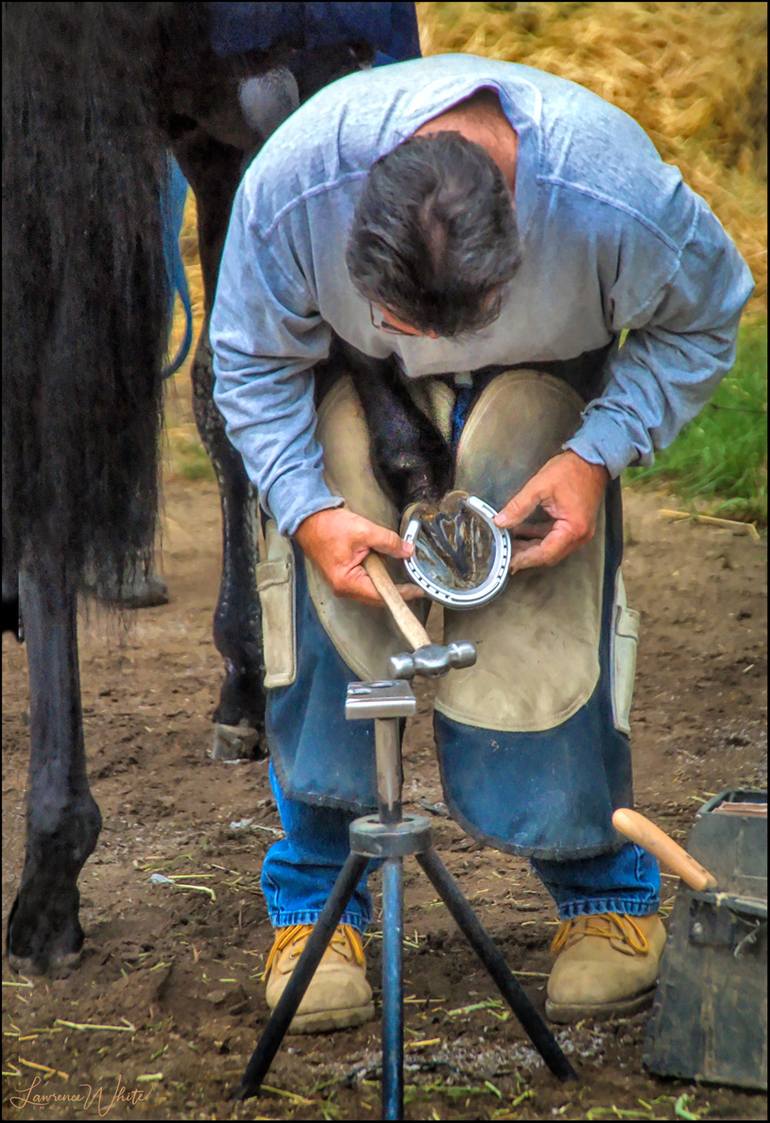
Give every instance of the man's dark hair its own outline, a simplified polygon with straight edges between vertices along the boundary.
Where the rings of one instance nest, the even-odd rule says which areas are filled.
[[[483,147],[455,132],[443,132],[425,137],[411,137],[373,164],[356,211],[345,257],[351,278],[362,295],[422,332],[433,331],[447,337],[482,329],[499,315],[503,285],[512,278],[519,260],[519,244],[511,197],[501,170]]]

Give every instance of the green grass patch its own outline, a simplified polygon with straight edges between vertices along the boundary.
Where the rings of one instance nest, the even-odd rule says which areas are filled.
[[[698,416],[687,425],[669,448],[657,454],[655,464],[648,468],[627,469],[624,479],[631,484],[664,483],[695,511],[767,525],[767,320],[754,320],[741,325],[735,366],[721,383],[715,395]]]
[[[170,454],[171,470],[175,474],[189,480],[205,480],[214,481],[216,477],[212,465],[202,444],[195,439],[177,438],[172,443]]]

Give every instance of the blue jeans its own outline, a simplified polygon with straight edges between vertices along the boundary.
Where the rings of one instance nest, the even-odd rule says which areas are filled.
[[[286,836],[268,849],[262,869],[262,885],[271,922],[275,927],[314,923],[323,908],[348,853],[348,828],[354,813],[309,805],[286,797],[270,764],[270,781]],[[612,912],[641,916],[656,912],[659,906],[660,873],[655,859],[635,844],[627,844],[617,853],[585,859],[561,861],[532,860],[532,866],[555,901],[562,920],[584,915]],[[372,862],[343,914],[342,922],[364,931],[371,919],[371,898],[366,886],[367,876],[378,864]]]

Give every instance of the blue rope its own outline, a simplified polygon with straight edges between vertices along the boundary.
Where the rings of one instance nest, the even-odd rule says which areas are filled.
[[[453,407],[451,421],[451,448],[455,454],[462,431],[466,421],[473,393],[473,387],[461,387],[457,389],[455,402]]]
[[[175,299],[179,295],[185,314],[185,332],[176,355],[162,371],[163,378],[168,378],[179,370],[189,353],[193,337],[193,321],[190,294],[179,242],[183,222],[184,210],[188,187],[187,181],[173,156],[169,154],[167,187],[161,198],[163,245],[169,289],[169,326],[172,322]]]

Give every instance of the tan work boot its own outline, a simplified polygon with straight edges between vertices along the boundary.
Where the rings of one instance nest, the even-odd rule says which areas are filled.
[[[635,916],[608,913],[578,917],[561,923],[550,949],[557,957],[547,984],[546,1014],[551,1021],[562,1023],[572,1022],[584,1017],[598,1018],[628,1015],[649,1005],[653,998],[660,960],[666,941],[665,929],[659,915]]]
[[[336,929],[288,1030],[290,1034],[319,1032],[354,1027],[371,1020],[374,1015],[372,992],[365,975],[365,959],[360,933],[350,925],[340,925]],[[277,929],[274,942],[268,957],[263,977],[266,981],[266,1001],[271,1010],[275,1008],[305,947],[308,938],[313,929],[313,925],[296,925]]]

